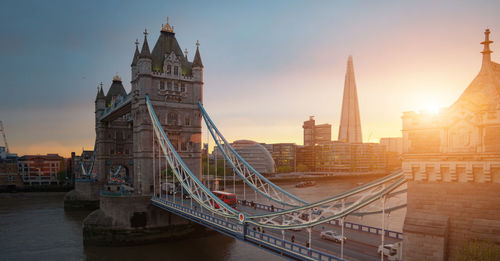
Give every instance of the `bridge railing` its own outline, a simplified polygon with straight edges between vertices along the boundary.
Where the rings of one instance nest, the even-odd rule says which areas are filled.
[[[119,197],[131,196],[132,194],[132,192],[124,191],[117,191],[113,192],[111,191],[101,190],[100,193],[100,195],[106,196]]]
[[[96,179],[94,178],[79,178],[75,179],[75,182],[96,182]]]
[[[345,221],[344,223],[344,227],[350,229],[369,233],[379,235],[383,234],[382,233],[382,229],[380,228],[364,225]],[[395,231],[384,229],[385,236],[396,239],[403,239],[403,233]],[[333,220],[328,222],[329,224],[337,226],[341,226],[339,220]]]
[[[153,204],[185,217],[200,224],[220,231],[226,233],[231,236],[252,242],[253,243],[263,246],[268,249],[272,249],[290,256],[295,256],[307,260],[324,260],[328,261],[335,260],[343,260],[333,255],[295,243],[267,234],[249,229],[248,227],[240,223],[235,223],[213,215],[202,213],[196,209],[194,209],[173,202],[164,198],[154,196],[152,199]]]
[[[260,232],[251,230],[248,230],[246,234],[246,238],[251,239],[248,241],[252,241],[255,243],[265,245],[276,248],[277,250],[284,249],[301,257],[306,259],[315,260],[328,260],[326,261],[334,260],[338,260],[342,261],[343,259],[327,253],[303,246],[302,245],[278,238],[274,236]]]

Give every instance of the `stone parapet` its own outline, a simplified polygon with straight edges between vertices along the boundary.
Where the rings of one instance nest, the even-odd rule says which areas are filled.
[[[473,239],[477,239],[481,241],[490,241],[500,245],[500,183],[461,183],[417,181],[408,181],[407,212],[403,229],[404,237],[404,260],[455,260],[458,250],[466,242]]]

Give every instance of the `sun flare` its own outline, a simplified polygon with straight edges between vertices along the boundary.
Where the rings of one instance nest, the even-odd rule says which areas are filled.
[[[423,103],[421,107],[419,110],[427,113],[438,114],[442,106],[439,105],[436,101],[428,100],[424,102]]]

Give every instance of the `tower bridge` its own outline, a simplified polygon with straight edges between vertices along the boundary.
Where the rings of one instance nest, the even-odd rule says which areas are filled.
[[[198,42],[192,62],[178,45],[173,28],[168,21],[162,28],[159,37],[151,52],[145,30],[141,51],[137,42],[131,66],[131,93],[126,93],[118,75],[113,78],[113,82],[106,96],[101,85],[96,96],[95,114],[96,138],[92,165],[82,166],[84,175],[76,182],[75,190],[67,196],[67,201],[90,200],[99,201],[99,209],[93,212],[85,219],[83,227],[85,244],[109,244],[178,238],[190,233],[202,233],[208,228],[291,259],[308,260],[376,260],[384,257],[376,252],[380,244],[400,242],[403,237],[401,233],[386,230],[385,213],[397,207],[392,198],[400,192],[400,187],[410,180],[412,188],[419,185],[417,176],[409,176],[405,169],[339,194],[314,202],[309,202],[290,193],[267,179],[250,165],[234,150],[210,117],[203,105],[203,67]],[[232,169],[233,188],[223,188],[228,192],[238,194],[238,203],[232,204],[213,193],[206,185],[201,167],[201,130],[204,121],[209,134],[223,155],[224,163]],[[381,212],[382,228],[375,228],[346,222],[345,218],[350,215],[369,215]],[[319,237],[320,233],[330,229],[339,231],[340,244],[327,243]],[[411,230],[411,236],[406,253],[425,251],[414,244],[416,230]],[[249,191],[237,192],[234,185],[236,179],[242,180]],[[124,169],[127,177],[118,181],[111,180]],[[428,260],[446,260],[446,256],[430,255]],[[365,243],[342,239],[346,234]],[[412,214],[411,210],[407,214],[407,222],[411,222]]]

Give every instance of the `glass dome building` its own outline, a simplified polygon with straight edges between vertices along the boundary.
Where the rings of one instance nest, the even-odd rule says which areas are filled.
[[[241,157],[251,165],[256,170],[261,173],[275,173],[275,164],[271,154],[269,152],[264,146],[254,141],[248,140],[238,140],[231,143],[231,145]],[[221,153],[217,156],[222,158]],[[217,153],[219,151],[213,151]]]

